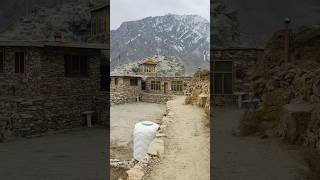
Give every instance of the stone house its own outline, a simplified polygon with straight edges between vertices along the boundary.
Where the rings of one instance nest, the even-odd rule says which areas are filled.
[[[54,130],[67,129],[84,125],[84,111],[94,111],[94,123],[106,125],[107,121],[108,87],[109,83],[103,80],[106,73],[100,69],[107,64],[101,54],[101,50],[106,49],[105,46],[97,44],[84,44],[53,42],[14,42],[0,42],[0,130],[0,136],[25,136],[44,133],[49,130]]]
[[[142,88],[141,86],[142,78],[141,76],[135,76],[133,75],[129,76],[115,75],[111,75],[110,88],[111,98],[111,102],[114,104],[122,104],[122,103],[138,101],[140,99]]]
[[[152,58],[148,58],[140,64],[139,65],[139,70],[140,74],[144,75],[153,76],[155,75],[157,71],[156,66],[157,66],[157,62],[151,57]]]
[[[263,57],[264,51],[263,49],[251,48],[214,48],[211,53],[213,59],[213,63],[211,63],[211,71],[213,77],[211,82],[213,83],[213,95],[215,104],[235,104],[238,100],[237,96],[251,93],[251,85],[250,87],[251,80],[251,76],[256,65],[259,60]]]

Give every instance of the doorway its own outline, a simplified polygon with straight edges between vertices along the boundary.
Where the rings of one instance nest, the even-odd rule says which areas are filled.
[[[164,93],[167,93],[168,85],[168,83],[166,82],[164,82]]]

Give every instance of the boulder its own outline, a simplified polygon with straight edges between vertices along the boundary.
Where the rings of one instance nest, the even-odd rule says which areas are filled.
[[[309,124],[311,120],[311,116],[313,108],[311,104],[301,101],[297,102],[294,102],[283,106],[282,109],[280,117],[279,134],[282,138],[290,142],[291,143],[303,145],[304,137],[306,134],[308,128],[308,124]]]

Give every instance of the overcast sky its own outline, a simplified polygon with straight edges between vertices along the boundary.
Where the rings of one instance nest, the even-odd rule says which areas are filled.
[[[181,15],[188,14],[196,14],[201,16],[209,20],[210,18],[210,0],[111,0],[111,29],[115,29],[119,27],[122,22],[136,20],[144,18],[150,16],[156,16],[168,14],[168,13]]]

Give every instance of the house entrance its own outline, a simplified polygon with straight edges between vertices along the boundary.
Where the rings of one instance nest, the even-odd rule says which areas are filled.
[[[166,81],[164,84],[164,93],[167,93],[168,85],[168,83]]]

